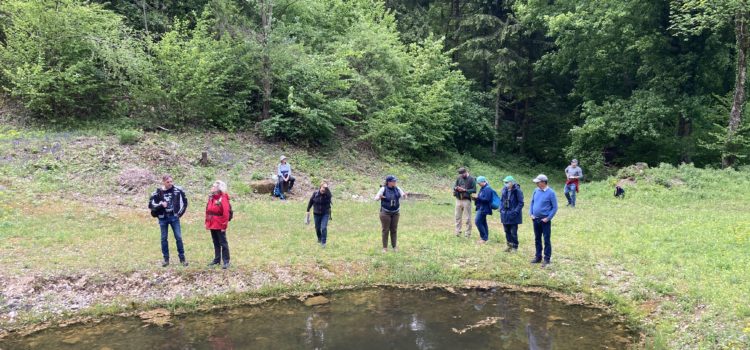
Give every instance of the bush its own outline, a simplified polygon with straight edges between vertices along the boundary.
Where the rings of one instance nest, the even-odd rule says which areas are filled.
[[[126,129],[118,132],[117,134],[120,145],[133,145],[139,142],[142,137],[143,137],[143,133],[138,130],[134,130]]]

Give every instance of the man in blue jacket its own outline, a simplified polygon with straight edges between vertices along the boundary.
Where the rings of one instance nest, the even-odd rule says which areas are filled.
[[[538,187],[533,193],[530,205],[530,214],[533,221],[533,225],[535,236],[535,241],[536,251],[535,256],[530,263],[538,263],[542,262],[542,267],[546,267],[550,262],[552,252],[551,245],[551,221],[556,213],[558,208],[556,194],[548,185],[548,178],[543,174],[539,174],[533,181]],[[544,240],[544,253],[542,261],[542,237]]]
[[[507,247],[505,252],[513,252],[517,251],[518,245],[518,225],[522,223],[522,209],[524,205],[524,198],[520,186],[512,176],[507,176],[503,181],[505,185],[502,190],[501,197],[501,205],[500,210],[501,220],[505,232]]]

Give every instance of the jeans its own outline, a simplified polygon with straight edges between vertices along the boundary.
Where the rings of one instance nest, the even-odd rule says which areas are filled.
[[[462,223],[465,221],[466,230],[465,228],[465,234],[467,237],[470,236],[472,227],[471,216],[471,209],[472,205],[471,200],[466,199],[462,200],[460,199],[456,199],[455,214],[455,223],[456,227],[455,232],[456,235],[460,235],[461,231]]]
[[[382,229],[382,244],[384,249],[387,248],[388,242],[388,237],[390,232],[391,245],[395,249],[397,245],[397,231],[400,214],[398,213],[389,213],[381,211],[379,216],[380,218]]]
[[[477,211],[475,219],[475,224],[480,235],[480,237],[483,241],[487,241],[489,237],[489,230],[487,220],[487,214],[482,213]]]
[[[283,180],[285,179],[281,176],[279,176],[278,180],[279,188],[281,192],[287,192],[291,191],[294,185],[296,179],[292,176],[290,174],[288,182]]]
[[[328,222],[330,218],[330,214],[314,214],[314,219],[316,235],[317,235],[318,243],[325,245],[327,240],[327,228]]]
[[[575,183],[565,185],[564,193],[568,201],[568,204],[572,206],[573,207],[575,207],[576,201],[576,187]]]
[[[227,238],[226,237],[226,230],[210,230],[214,247],[214,252],[215,254],[213,262],[218,264],[223,258],[223,263],[229,263],[230,259],[230,255]]]
[[[181,232],[179,217],[175,215],[165,215],[165,218],[159,218],[158,220],[161,231],[161,246],[163,257],[165,261],[169,261],[168,232],[168,227],[171,226],[176,242],[176,244],[180,261],[184,261],[185,257]]]
[[[509,247],[517,249],[519,245],[517,231],[518,233],[518,224],[503,224],[504,229],[506,238],[507,244]]]
[[[533,219],[533,226],[535,237],[535,245],[536,249],[535,258],[542,258],[542,237],[544,240],[544,260],[548,262],[551,258],[552,251],[551,244],[551,221],[544,223],[541,218]]]

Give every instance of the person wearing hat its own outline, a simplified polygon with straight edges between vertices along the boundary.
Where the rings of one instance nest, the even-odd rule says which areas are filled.
[[[291,192],[294,185],[295,179],[292,175],[291,166],[288,164],[287,159],[283,154],[280,158],[280,163],[277,168],[278,183],[280,191],[283,191],[283,186],[285,182],[287,186],[287,192]]]
[[[524,199],[522,190],[516,180],[511,176],[506,176],[503,181],[505,185],[502,190],[501,195],[501,201],[500,214],[506,238],[507,247],[505,252],[513,252],[517,251],[518,245],[518,225],[522,223],[522,209],[524,205]]]
[[[382,232],[382,240],[383,252],[387,252],[388,241],[389,235],[393,251],[397,251],[397,231],[400,214],[400,199],[408,197],[405,192],[396,186],[397,178],[392,175],[388,175],[385,179],[385,185],[379,190],[374,199],[381,202],[379,218],[380,217]]]
[[[580,185],[580,179],[583,177],[582,170],[578,165],[578,159],[573,159],[570,165],[565,169],[566,179],[566,183],[564,193],[566,197],[568,202],[567,206],[575,208],[576,202],[576,196],[579,191]]]
[[[558,208],[556,194],[548,185],[548,180],[547,176],[543,174],[539,174],[533,181],[537,186],[532,196],[530,207],[530,215],[533,222],[533,226],[535,237],[535,243],[536,251],[531,263],[538,263],[542,262],[542,267],[545,267],[551,263],[551,256],[552,252],[551,245],[551,221],[556,213]],[[544,247],[542,244],[542,238],[544,241]]]
[[[458,168],[458,177],[455,182],[453,190],[454,197],[456,198],[455,213],[455,233],[458,238],[461,234],[462,221],[465,219],[466,225],[465,233],[466,237],[470,237],[472,227],[471,214],[471,195],[476,192],[476,184],[475,180],[464,167]]]
[[[476,209],[475,224],[480,235],[480,239],[477,243],[484,244],[489,240],[489,230],[487,222],[487,215],[492,215],[492,202],[494,190],[490,186],[485,176],[478,176],[477,181],[480,187],[480,190],[475,201],[476,203]]]

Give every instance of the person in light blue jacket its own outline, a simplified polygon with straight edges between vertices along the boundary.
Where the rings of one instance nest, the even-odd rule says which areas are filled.
[[[539,174],[533,181],[538,187],[533,193],[530,205],[530,215],[533,222],[533,226],[535,237],[535,241],[536,251],[531,263],[542,263],[542,267],[548,266],[551,262],[552,249],[551,246],[551,222],[558,209],[556,194],[548,185],[548,178],[543,174]],[[544,240],[544,248],[542,244],[542,237]]]

